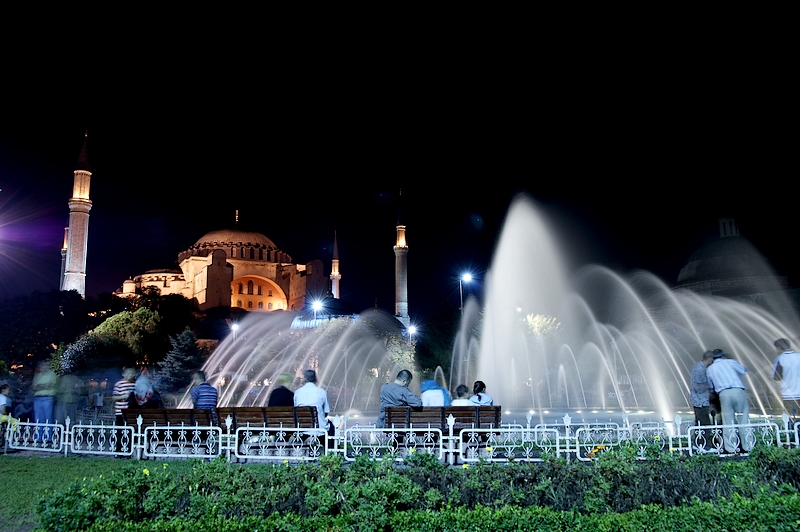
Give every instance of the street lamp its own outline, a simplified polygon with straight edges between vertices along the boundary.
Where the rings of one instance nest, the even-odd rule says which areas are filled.
[[[417,330],[416,326],[412,325],[408,327],[409,337],[409,341],[412,346],[413,346],[413,339],[414,335],[417,331]]]
[[[319,300],[315,300],[312,305],[312,307],[314,311],[314,318],[316,322],[317,316],[317,311],[321,310],[322,308],[322,304]]]
[[[459,283],[460,305],[460,310],[463,317],[463,283],[469,283],[472,279],[472,275],[469,273],[465,273],[459,277]]]
[[[234,338],[234,342],[236,342],[237,338],[237,331],[239,327],[238,323],[234,322],[233,324],[232,322],[231,328],[233,332]]]

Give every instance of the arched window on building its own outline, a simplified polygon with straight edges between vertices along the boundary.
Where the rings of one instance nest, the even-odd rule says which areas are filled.
[[[263,309],[263,302],[259,301],[258,304],[257,308],[259,309]]]
[[[273,309],[273,305],[270,301],[270,303],[268,303],[268,310],[272,310]]]
[[[248,286],[247,290],[248,295],[253,295],[253,291],[254,285],[253,281],[248,281]]]
[[[248,301],[248,308],[252,309],[253,307],[253,303],[252,301]]]
[[[239,294],[243,294],[243,285],[244,284],[240,283],[238,285],[238,292]]]
[[[237,307],[242,308],[243,305],[241,300],[237,300]]]
[[[261,296],[262,294],[262,285],[258,285],[257,290],[257,295]]]
[[[272,297],[273,295],[271,288],[269,291],[268,289],[268,297]]]
[[[231,256],[232,258],[236,258],[237,256],[237,248],[232,248],[231,251]]]
[[[255,257],[255,250],[254,248],[250,248],[250,259],[254,259]]]

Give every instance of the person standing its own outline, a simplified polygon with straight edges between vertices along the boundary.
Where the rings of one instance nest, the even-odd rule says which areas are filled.
[[[58,382],[55,409],[55,417],[58,422],[64,424],[68,416],[72,425],[77,424],[77,418],[78,406],[81,399],[81,395],[83,383],[80,378],[71,373],[67,373],[62,375]]]
[[[318,414],[319,427],[330,434],[333,428],[327,419],[330,409],[328,401],[327,392],[316,385],[317,379],[315,370],[305,370],[303,379],[307,382],[295,392],[293,398],[294,406],[315,406]]]
[[[709,387],[707,375],[707,368],[714,362],[713,351],[708,350],[704,353],[701,361],[697,362],[693,367],[690,379],[690,400],[695,413],[696,425],[701,426],[711,426],[709,394]]]
[[[112,398],[115,402],[115,424],[119,426],[124,425],[122,411],[128,407],[128,402],[131,394],[135,389],[136,369],[129,367],[123,369],[122,379],[116,382],[113,389],[113,396]]]
[[[41,361],[37,365],[32,383],[32,388],[34,392],[34,421],[37,423],[54,423],[54,399],[57,389],[57,377],[50,367],[48,361]],[[38,442],[41,437],[38,426],[34,435],[34,441]],[[50,431],[48,429],[45,433],[45,441]]]
[[[723,425],[733,425],[737,423],[736,414],[741,414],[739,424],[749,423],[749,406],[741,376],[747,372],[746,368],[736,361],[727,357],[721,349],[714,349],[713,354],[713,362],[706,370],[709,387],[714,389],[719,394],[722,412]],[[734,428],[723,428],[723,435],[724,447],[727,453],[734,453],[738,451]],[[750,452],[753,443],[739,431],[739,439],[743,450]]]
[[[800,410],[800,354],[792,350],[788,340],[781,338],[773,342],[778,354],[774,363],[772,375],[773,380],[781,380],[781,393],[784,409],[794,418]]]
[[[385,408],[390,407],[403,406],[422,407],[422,400],[407,388],[413,379],[413,374],[407,370],[402,370],[398,373],[394,382],[385,384],[380,388],[380,411],[376,424],[376,428],[384,428],[385,424]]]

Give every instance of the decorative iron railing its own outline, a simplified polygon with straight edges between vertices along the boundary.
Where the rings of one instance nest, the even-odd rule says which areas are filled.
[[[800,424],[792,424],[785,413],[779,422],[766,420],[732,425],[695,426],[687,423],[678,416],[672,421],[624,423],[572,423],[568,415],[560,423],[531,425],[509,424],[486,428],[455,428],[455,419],[450,415],[444,428],[435,425],[377,428],[373,425],[347,425],[347,419],[337,416],[331,420],[336,428],[334,437],[319,429],[248,424],[234,428],[232,418],[223,419],[221,426],[179,424],[145,425],[140,415],[135,427],[92,422],[71,425],[68,417],[64,424],[17,422],[2,425],[2,451],[15,450],[61,454],[113,456],[141,459],[162,458],[214,458],[223,456],[230,461],[283,461],[316,460],[327,454],[340,453],[348,462],[365,455],[374,460],[404,461],[413,453],[427,453],[446,463],[541,461],[550,456],[586,461],[593,460],[607,450],[623,447],[633,450],[636,457],[643,460],[668,452],[688,455],[714,453],[724,457],[746,455],[756,446],[800,447]]]

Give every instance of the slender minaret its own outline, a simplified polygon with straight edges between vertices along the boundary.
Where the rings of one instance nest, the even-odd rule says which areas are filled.
[[[87,254],[89,213],[93,204],[89,198],[89,193],[91,173],[88,160],[87,147],[88,134],[85,134],[85,140],[74,173],[73,195],[68,204],[70,212],[67,232],[66,255],[64,263],[64,271],[61,289],[66,291],[75,290],[83,297],[85,297],[86,260]]]
[[[396,241],[396,245],[393,247],[395,255],[395,316],[407,329],[410,325],[410,320],[408,312],[407,268],[407,260],[408,248],[405,235],[406,227],[401,220],[400,210],[398,207],[398,223],[396,227],[397,236]]]
[[[339,271],[339,262],[338,253],[337,236],[335,231],[333,249],[332,269],[330,277],[331,283],[331,291],[334,299],[340,299],[340,285],[341,275]]]
[[[66,266],[66,258],[68,246],[69,231],[69,227],[66,227],[64,231],[64,237],[63,244],[61,250],[61,264],[59,286],[60,289],[63,289],[64,283],[64,277]]]

